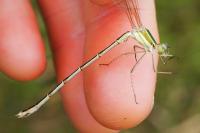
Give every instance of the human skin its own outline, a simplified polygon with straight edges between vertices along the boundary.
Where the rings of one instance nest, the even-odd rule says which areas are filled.
[[[61,91],[62,100],[65,110],[72,122],[79,132],[90,133],[94,132],[105,133],[113,133],[119,130],[133,127],[137,125],[147,117],[151,110],[153,105],[153,100],[156,78],[156,74],[153,72],[151,59],[149,55],[145,56],[141,63],[137,67],[134,71],[134,89],[136,93],[138,104],[135,103],[132,88],[130,85],[130,71],[135,61],[133,56],[122,57],[115,62],[108,66],[100,66],[99,64],[108,62],[121,53],[132,50],[132,45],[124,45],[116,48],[101,59],[89,67],[82,73],[65,85]],[[107,4],[111,2],[107,0],[78,1],[80,0],[58,0],[55,2],[48,0],[38,0],[47,28],[51,43],[56,71],[57,81],[61,81],[85,61],[89,59],[107,46],[127,30],[130,30],[130,25],[126,15],[118,10],[107,8]],[[45,52],[42,40],[40,35],[35,16],[31,7],[30,1],[26,0],[0,0],[0,70],[13,79],[25,81],[37,78],[45,69],[46,60],[45,59]],[[143,23],[152,33],[158,41],[158,37],[153,0],[140,0],[141,18]],[[106,14],[102,16],[96,17],[100,14]]]

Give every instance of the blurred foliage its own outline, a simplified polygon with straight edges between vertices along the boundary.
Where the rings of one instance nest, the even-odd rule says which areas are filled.
[[[174,74],[169,76],[163,75],[158,75],[157,87],[155,101],[155,106],[149,118],[137,127],[129,130],[122,131],[122,133],[175,133],[179,132],[186,133],[199,133],[200,129],[198,123],[200,123],[200,82],[200,63],[199,59],[200,55],[200,41],[199,37],[200,31],[200,19],[199,15],[200,9],[200,0],[176,0],[170,1],[159,0],[156,1],[157,9],[157,14],[159,30],[160,32],[161,42],[168,42],[171,47],[171,52],[175,54],[176,58],[168,63],[168,65],[160,65],[159,70],[175,72]],[[37,80],[26,83],[22,83],[12,80],[1,74],[0,77],[0,132],[5,133],[19,132],[22,133],[56,133],[54,132],[63,133],[68,132],[73,133],[75,131],[64,113],[59,96],[57,96],[51,100],[44,109],[37,113],[37,117],[31,117],[27,119],[21,120],[16,119],[13,115],[22,108],[36,100],[50,88],[55,81],[55,76],[51,59],[51,53],[48,46],[46,45],[47,50],[48,64],[46,72]],[[43,21],[35,2],[33,0],[33,6],[37,14],[41,30],[41,33],[46,43],[48,44],[48,40]],[[46,90],[42,90],[39,88],[47,88]]]

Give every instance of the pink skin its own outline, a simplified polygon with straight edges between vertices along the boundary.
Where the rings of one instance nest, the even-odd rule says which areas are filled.
[[[0,61],[0,70],[9,76],[17,80],[29,80],[33,79],[37,77],[44,71],[46,63],[44,46],[41,38],[37,24],[35,19],[36,19],[30,4],[27,0],[17,0],[19,1],[11,0],[0,0],[0,54],[1,52]]]
[[[152,64],[150,56],[146,56],[134,71],[133,82],[134,80],[134,88],[136,92],[138,104],[135,104],[132,90],[130,84],[130,70],[135,62],[132,55],[122,57],[108,66],[99,66],[100,63],[106,63],[123,52],[132,51],[132,45],[122,45],[116,48],[96,62],[85,71],[67,84],[61,91],[62,100],[66,111],[74,125],[80,132],[87,133],[93,132],[106,133],[113,133],[120,129],[129,128],[135,126],[145,119],[151,111],[153,104],[153,98],[155,86],[156,76],[152,68]],[[95,0],[91,4],[89,1],[61,0],[57,0],[56,3],[48,0],[40,0],[39,3],[46,22],[52,46],[56,71],[58,81],[60,81],[69,74],[82,63],[82,59],[87,60],[93,56],[104,48],[125,31],[130,29],[128,20],[126,16],[117,10],[110,10],[106,15],[95,22],[93,18],[99,14],[103,14],[108,10],[93,4]],[[45,67],[45,53],[44,48],[33,11],[28,0],[14,0],[9,2],[6,0],[0,0],[0,55],[0,70],[11,77],[17,80],[30,80],[39,76],[43,71]],[[140,0],[141,10],[141,17],[144,25],[149,28],[153,35],[158,38],[155,16],[153,0]],[[104,1],[98,0],[98,4],[106,4],[109,0]],[[9,17],[7,11],[10,9],[17,9],[11,12]],[[22,19],[17,19],[19,17]]]

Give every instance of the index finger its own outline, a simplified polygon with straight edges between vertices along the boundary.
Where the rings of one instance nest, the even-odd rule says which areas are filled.
[[[44,71],[46,63],[45,55],[45,51],[39,29],[36,20],[33,9],[32,9],[30,1],[26,0],[0,0],[0,70],[12,78],[19,80],[29,80],[33,79],[37,77]]]

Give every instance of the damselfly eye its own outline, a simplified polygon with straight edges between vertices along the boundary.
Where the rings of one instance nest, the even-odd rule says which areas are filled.
[[[170,46],[169,43],[168,45],[167,43],[166,45],[169,50]]]
[[[166,44],[162,44],[162,48],[165,50],[169,49],[168,48],[168,45]]]

